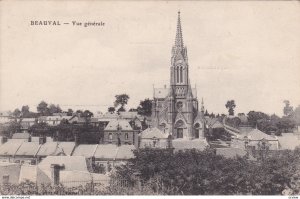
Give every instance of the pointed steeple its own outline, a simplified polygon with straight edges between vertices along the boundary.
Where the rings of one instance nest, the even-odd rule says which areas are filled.
[[[181,49],[183,48],[183,40],[182,33],[181,22],[180,15],[180,11],[178,11],[178,16],[177,29],[175,41],[175,47]]]
[[[204,104],[203,99],[202,97],[201,106],[201,112],[204,113]]]

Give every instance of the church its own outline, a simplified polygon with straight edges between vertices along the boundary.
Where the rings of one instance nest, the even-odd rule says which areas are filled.
[[[169,87],[165,86],[162,88],[153,88],[152,115],[152,126],[158,128],[163,132],[171,135],[173,139],[181,138],[196,139],[204,139],[204,114],[203,99],[199,111],[199,104],[197,98],[197,93],[196,88],[192,88],[189,76],[189,67],[187,49],[183,41],[180,12],[178,12],[177,30],[175,39],[175,43],[172,49],[171,53],[170,76],[170,83]]]

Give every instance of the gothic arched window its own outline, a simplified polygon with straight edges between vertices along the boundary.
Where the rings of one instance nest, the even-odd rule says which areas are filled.
[[[180,70],[179,72],[179,67],[176,67],[176,73],[177,79],[176,77],[176,82],[179,83],[179,74]]]
[[[183,70],[181,66],[180,68],[180,83],[184,82],[183,81],[183,73],[182,75]]]

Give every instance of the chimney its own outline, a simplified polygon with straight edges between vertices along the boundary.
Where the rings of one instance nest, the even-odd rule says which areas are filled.
[[[52,181],[52,185],[59,185],[60,181],[60,170],[64,169],[65,168],[64,165],[61,166],[57,164],[51,164],[51,173]]]
[[[39,144],[41,145],[45,143],[46,141],[46,137],[42,136],[44,137],[39,137]]]

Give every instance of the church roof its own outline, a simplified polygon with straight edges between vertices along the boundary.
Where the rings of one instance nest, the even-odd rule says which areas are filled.
[[[176,139],[172,140],[172,146],[174,147],[175,151],[189,149],[194,149],[203,151],[209,145],[205,139],[195,139],[191,140],[183,138],[178,138],[180,139]]]
[[[165,98],[167,97],[169,92],[169,88],[154,88],[154,98]]]
[[[155,137],[156,138],[163,139],[168,138],[168,134],[166,133],[164,133],[157,128],[155,127],[153,128],[149,128],[145,129],[142,133],[141,131],[141,139],[151,139]]]

